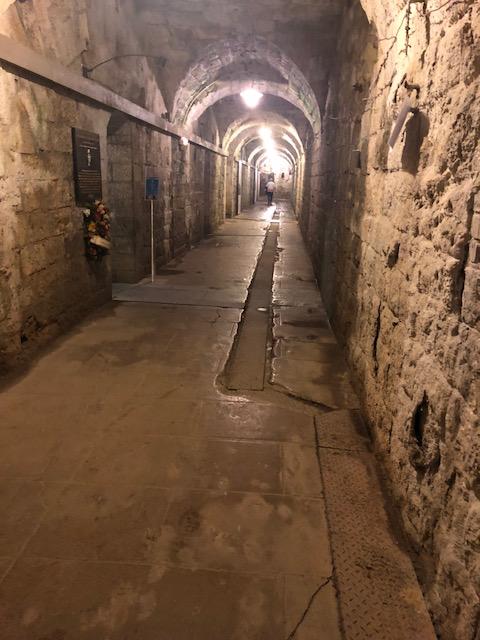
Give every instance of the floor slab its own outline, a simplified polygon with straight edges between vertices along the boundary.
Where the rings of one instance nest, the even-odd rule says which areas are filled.
[[[144,562],[150,559],[155,538],[163,524],[169,502],[169,495],[167,491],[148,487],[139,487],[120,483],[104,485],[87,483],[83,484],[69,483],[61,487],[57,485],[47,485],[44,489],[49,503],[49,507],[35,532],[23,550],[26,557],[48,557],[69,560],[132,562]]]
[[[281,578],[171,567],[118,563],[67,562],[58,560],[28,558],[18,563],[15,572],[11,572],[0,588],[0,597],[2,601],[2,639],[7,640],[29,640],[33,638],[98,640],[103,637],[112,640],[224,640],[228,638],[235,640],[276,640],[283,635],[283,582]],[[25,592],[26,583],[30,588]]]
[[[257,493],[221,495],[216,492],[182,492],[172,499],[161,537],[157,541],[157,561],[184,566],[274,575],[282,574],[323,576],[331,574],[330,552],[323,501]]]
[[[261,282],[261,299],[253,309],[262,315],[262,334],[254,349],[255,361],[264,364],[260,388],[238,391],[224,387],[226,362],[237,343],[249,289],[275,209],[258,206],[226,224],[205,241],[158,272],[155,282],[116,286],[116,300],[102,308],[53,345],[26,372],[5,382],[0,397],[0,504],[3,515],[0,531],[1,640],[272,640],[334,640],[347,639],[432,639],[409,556],[395,545],[397,533],[391,529],[374,474],[375,463],[348,378],[348,372],[324,311],[311,266],[289,203],[277,203],[280,225],[277,251],[270,251]],[[367,581],[370,562],[376,577],[384,577],[383,588]],[[383,606],[375,622],[369,626],[364,613]]]
[[[224,401],[222,402],[205,402],[202,407],[199,420],[199,429],[201,433],[208,437],[257,440],[265,440],[281,442],[294,442],[315,445],[314,418],[311,413],[294,410],[272,404],[236,401]]]
[[[144,486],[153,486],[165,488],[198,488],[243,491],[261,491],[277,493],[283,493],[282,471],[282,449],[277,443],[223,441],[188,438],[142,435],[131,433],[117,434],[107,433],[74,476],[74,480],[80,482],[121,482],[127,477],[130,482]]]

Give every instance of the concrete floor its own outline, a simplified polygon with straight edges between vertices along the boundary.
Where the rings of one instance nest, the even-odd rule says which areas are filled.
[[[281,204],[279,223],[271,220],[274,210],[259,206],[226,224],[214,235],[160,273],[154,283],[115,287],[115,302],[98,311],[44,355],[0,395],[0,505],[3,516],[0,531],[0,619],[2,640],[253,640],[428,639],[434,636],[409,557],[387,512],[374,461],[346,369],[327,320],[291,207]],[[249,290],[269,227],[277,241],[276,261],[266,253]],[[274,269],[272,300],[266,308],[255,305],[265,297],[265,276]],[[265,357],[238,357],[263,335]],[[231,380],[248,380],[238,391]],[[249,378],[264,382],[247,388]]]

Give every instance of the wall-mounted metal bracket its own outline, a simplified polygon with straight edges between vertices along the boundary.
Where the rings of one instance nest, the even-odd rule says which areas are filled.
[[[411,113],[416,114],[419,110],[417,105],[417,101],[420,91],[420,86],[417,84],[409,83],[405,78],[404,85],[408,92],[417,92],[414,97],[410,95],[407,97],[403,103],[392,130],[388,143],[391,149],[394,147],[405,123],[407,116]]]
[[[391,149],[393,148],[398,139],[404,124],[408,115],[416,110],[416,107],[413,106],[410,98],[406,98],[401,108],[390,136],[388,143]]]
[[[409,91],[416,91],[418,96],[420,92],[420,85],[412,83],[410,83],[406,80],[405,79],[404,84],[405,88]]]

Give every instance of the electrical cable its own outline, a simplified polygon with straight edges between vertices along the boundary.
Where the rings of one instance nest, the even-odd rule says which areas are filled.
[[[92,67],[85,67],[85,72],[90,73],[99,67],[111,61],[122,58],[133,57],[140,57],[157,59],[162,61],[162,65],[165,65],[166,61],[164,57],[160,56],[156,56],[147,54],[124,54],[118,55],[105,60],[98,63]]]

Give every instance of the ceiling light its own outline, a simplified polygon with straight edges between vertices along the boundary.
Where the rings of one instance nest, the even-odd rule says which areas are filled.
[[[259,129],[259,134],[261,138],[265,141],[266,140],[270,140],[272,136],[272,132],[270,128],[264,126]]]
[[[246,106],[251,109],[256,108],[263,96],[263,94],[257,90],[253,88],[249,88],[241,92],[241,96]]]

